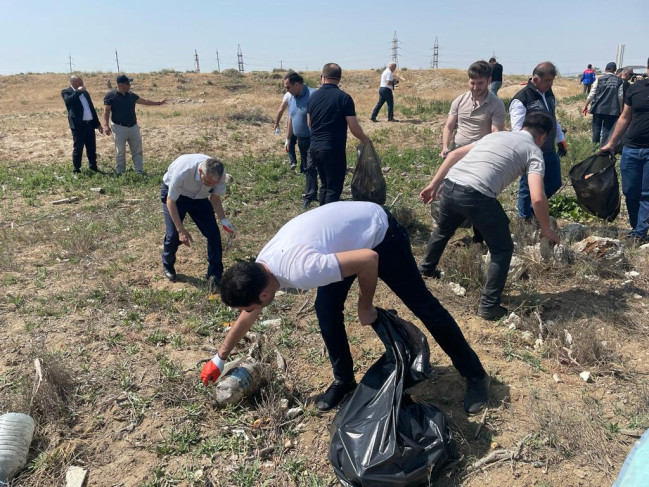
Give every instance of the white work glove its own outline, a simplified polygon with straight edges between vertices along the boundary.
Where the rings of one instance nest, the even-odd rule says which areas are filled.
[[[290,139],[285,139],[285,141],[284,148],[286,152],[289,152],[289,147]]]
[[[223,228],[225,231],[234,235],[234,229],[233,225],[229,222],[229,220],[224,218],[224,219],[221,220],[221,224]]]

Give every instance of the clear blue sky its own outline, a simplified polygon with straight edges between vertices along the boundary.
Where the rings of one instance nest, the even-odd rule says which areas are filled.
[[[390,60],[392,39],[396,30],[399,42],[399,65],[413,69],[430,67],[435,37],[439,39],[439,68],[465,68],[474,60],[489,58],[494,52],[507,73],[530,73],[534,65],[543,60],[553,61],[562,73],[581,72],[588,63],[601,67],[615,58],[618,43],[626,44],[624,65],[644,65],[649,57],[649,0],[608,1],[548,0],[544,2],[515,1],[361,0],[294,1],[229,0],[195,1],[143,0],[108,2],[91,1],[0,0],[2,23],[0,30],[0,75],[27,72],[69,72],[68,56],[72,57],[73,71],[116,71],[115,50],[118,51],[121,71],[129,73],[145,72],[169,68],[183,71],[193,69],[195,48],[198,53],[202,73],[215,70],[218,49],[221,69],[237,68],[237,44],[241,45],[246,71],[288,67],[298,70],[319,70],[325,62],[337,62],[345,69],[381,68]]]

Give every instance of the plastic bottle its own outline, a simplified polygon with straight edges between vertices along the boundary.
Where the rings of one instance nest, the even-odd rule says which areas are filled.
[[[0,416],[0,482],[4,482],[10,479],[22,470],[25,466],[35,426],[34,420],[28,415],[20,413],[8,413]]]
[[[262,372],[262,368],[261,363],[254,359],[248,358],[237,366],[228,371],[220,381],[216,384],[215,391],[215,400],[217,407],[223,407],[229,404],[237,404],[244,398],[255,392],[261,384]]]
[[[280,128],[278,127],[275,128],[275,133],[279,135],[281,132]]]

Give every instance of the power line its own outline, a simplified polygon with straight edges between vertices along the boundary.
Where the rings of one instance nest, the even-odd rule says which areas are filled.
[[[398,65],[398,55],[399,43],[396,30],[395,29],[392,44],[392,56],[391,61],[396,64]]]
[[[217,48],[216,53],[217,69],[218,70],[216,71],[220,73],[220,62],[218,50]]]
[[[238,48],[237,58],[238,60],[238,69],[240,73],[244,73],[244,65],[243,56],[240,45],[239,43]]]
[[[195,59],[194,66],[194,71],[198,73],[200,73],[200,69],[199,58],[196,48],[194,58]]]
[[[432,66],[430,66],[434,69],[438,69],[439,65],[438,63],[439,59],[439,45],[437,36],[436,36],[434,44],[433,53]]]

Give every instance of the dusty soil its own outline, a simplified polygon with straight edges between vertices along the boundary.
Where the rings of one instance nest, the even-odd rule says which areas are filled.
[[[2,181],[0,229],[0,311],[0,413],[23,407],[30,391],[34,357],[43,357],[52,369],[63,368],[72,387],[48,408],[37,409],[38,427],[30,455],[30,468],[15,481],[15,485],[61,485],[67,465],[82,465],[90,469],[90,485],[336,485],[327,457],[330,424],[334,413],[319,414],[309,405],[298,430],[289,435],[280,427],[260,432],[251,426],[255,419],[277,419],[276,398],[263,396],[227,412],[213,410],[198,378],[198,363],[212,354],[222,337],[219,324],[234,317],[210,300],[204,281],[204,241],[182,253],[179,283],[169,283],[160,274],[159,255],[164,227],[155,194],[160,180],[152,175],[143,187],[125,184],[120,195],[85,192],[80,205],[51,206],[50,201],[70,195],[63,183],[38,196],[36,204],[7,181]],[[434,485],[610,486],[635,439],[622,431],[649,428],[648,276],[647,254],[632,250],[623,264],[576,263],[570,272],[533,262],[530,279],[509,284],[506,304],[524,318],[516,330],[476,318],[476,289],[461,298],[451,291],[448,280],[427,280],[429,287],[455,317],[494,381],[487,415],[468,418],[462,409],[463,383],[448,359],[430,339],[434,376],[418,393],[433,402],[448,416],[459,448],[459,459],[451,463]],[[209,74],[163,73],[137,75],[132,90],[144,98],[169,100],[163,107],[137,107],[148,169],[154,176],[179,154],[198,151],[220,156],[231,167],[241,194],[251,188],[245,163],[262,164],[282,151],[283,137],[275,136],[272,123],[282,95],[281,79],[254,73],[241,78]],[[60,91],[68,83],[64,75],[0,76],[0,164],[6,176],[16,177],[24,166],[47,166],[62,178],[70,178],[71,139]],[[282,391],[294,406],[323,391],[331,379],[312,307],[314,291],[299,295],[284,294],[265,314],[295,324],[288,337],[297,344],[283,349],[278,330],[261,331],[269,358],[280,348],[289,367]],[[444,114],[425,121],[405,116],[395,129],[383,122],[372,124],[367,120],[376,100],[377,72],[345,72],[342,87],[354,97],[361,123],[380,149],[439,146]],[[255,212],[255,205],[268,207],[269,199],[228,208],[240,234],[224,255],[225,264],[255,254],[278,227],[301,210],[298,202],[277,198],[272,211]],[[448,100],[464,91],[465,73],[458,71],[405,71],[396,94],[397,118],[400,99]],[[249,458],[225,449],[198,454],[196,441],[188,451],[162,452],[157,448],[171,445],[170,434],[190,424],[201,433],[199,443],[237,437],[227,432],[242,424],[250,440]],[[382,348],[372,331],[356,324],[354,306],[348,305],[349,333],[359,378],[379,356]],[[423,228],[412,236],[415,256],[420,257],[430,226],[426,208],[412,207]],[[109,75],[98,73],[83,77],[97,107],[101,106]],[[378,286],[376,305],[396,309],[404,318],[418,322],[383,285]],[[500,448],[522,454],[469,472],[469,464]],[[108,171],[115,165],[111,138],[97,136],[101,168]],[[559,98],[576,95],[580,89],[573,80],[558,79],[554,90]],[[238,467],[259,460],[259,466],[250,483],[235,474]],[[564,330],[569,330],[582,355],[565,358]],[[551,325],[541,349],[533,347],[539,332],[536,314]],[[507,79],[499,95],[511,98],[525,79]],[[419,174],[389,176],[415,179],[415,187],[426,184],[432,169],[424,167]],[[300,189],[300,176],[287,172],[277,185]],[[622,232],[626,223],[618,220],[618,228],[591,223],[591,232]],[[172,377],[163,367],[168,358],[181,372]],[[277,446],[273,455],[261,458],[258,451],[269,445]],[[580,101],[562,107],[578,116]],[[206,337],[196,330],[205,323],[212,325]],[[578,373],[591,371],[591,382],[585,382]],[[202,405],[196,420],[189,405]],[[62,416],[53,411],[63,403],[67,413]],[[87,187],[103,184],[88,176]],[[628,270],[638,270],[638,277],[624,276]],[[307,80],[318,80],[317,73],[306,73]],[[314,473],[320,483],[306,483]]]

